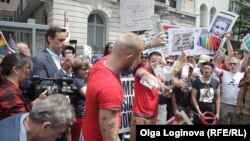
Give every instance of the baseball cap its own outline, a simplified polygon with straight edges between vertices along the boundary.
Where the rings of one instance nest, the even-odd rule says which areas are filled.
[[[211,57],[207,55],[200,55],[200,57],[198,63],[202,63],[211,61]]]

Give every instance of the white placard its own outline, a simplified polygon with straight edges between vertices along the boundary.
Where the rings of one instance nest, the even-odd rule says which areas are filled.
[[[155,15],[154,14],[154,0],[121,0],[120,5],[120,11],[121,27],[121,31],[124,32],[132,31],[147,30],[153,29],[151,20],[151,16]]]
[[[227,11],[218,11],[214,17],[214,18],[210,26],[209,27],[208,31],[204,30],[201,30],[199,36],[195,42],[197,45],[208,50],[211,53],[209,54],[213,54],[217,52],[219,48],[222,48],[225,42],[226,38],[224,35],[227,32],[231,31],[238,17],[238,15],[234,13]]]
[[[169,54],[172,55],[180,55],[183,53],[181,53],[183,49],[189,49],[190,54],[193,54],[194,50],[194,32],[193,28],[170,28],[168,31],[168,37],[169,41],[168,45],[169,47]]]

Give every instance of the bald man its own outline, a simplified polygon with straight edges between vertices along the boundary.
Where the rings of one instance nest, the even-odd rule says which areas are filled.
[[[118,133],[120,121],[120,116],[124,99],[123,88],[120,80],[119,73],[123,70],[131,68],[135,63],[139,61],[140,55],[143,49],[144,44],[142,40],[136,34],[132,33],[124,33],[115,41],[114,47],[110,55],[105,57],[96,63],[91,70],[90,75],[88,82],[86,101],[86,113],[84,119],[83,129],[84,141],[101,141],[105,140],[114,141],[119,141]]]
[[[16,46],[19,52],[27,56],[31,56],[30,50],[27,44],[20,42],[21,43],[17,43]]]

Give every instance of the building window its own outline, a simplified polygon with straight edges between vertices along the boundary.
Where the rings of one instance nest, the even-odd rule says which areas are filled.
[[[169,0],[169,3],[170,7],[176,8],[176,0]]]
[[[210,24],[211,24],[216,13],[216,9],[213,7],[212,9],[211,7],[210,14]]]
[[[92,47],[92,48],[94,52],[92,53],[97,54],[97,53],[99,54],[103,52],[106,41],[106,26],[103,19],[100,15],[96,14],[91,14],[88,18],[88,27],[87,40],[87,44]]]
[[[235,0],[231,0],[233,1],[230,1],[229,6],[229,10],[233,12],[237,12],[236,11],[238,7],[238,6]]]
[[[207,8],[205,4],[202,4],[200,8],[200,27],[206,27],[207,25]]]
[[[166,0],[155,0],[162,3],[166,3]]]

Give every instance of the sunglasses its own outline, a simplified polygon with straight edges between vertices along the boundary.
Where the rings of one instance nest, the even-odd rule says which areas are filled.
[[[232,66],[233,64],[234,66],[238,64],[236,63],[230,63],[228,64]]]
[[[187,58],[194,58],[194,56],[187,56]]]
[[[166,61],[166,64],[173,65],[174,63],[175,62]]]
[[[141,59],[146,59],[148,57],[146,56],[141,56]]]

